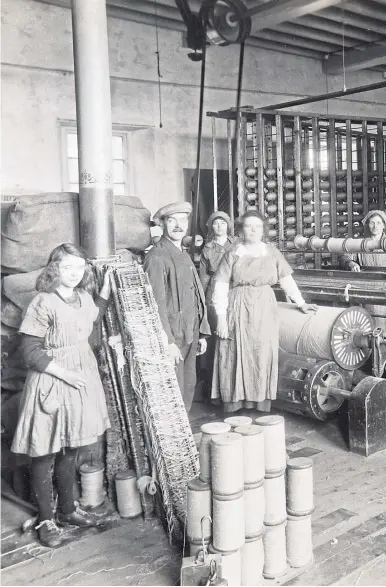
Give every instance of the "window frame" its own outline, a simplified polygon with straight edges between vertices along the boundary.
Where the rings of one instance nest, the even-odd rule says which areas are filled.
[[[117,124],[112,124],[112,135],[122,137],[123,161],[124,168],[123,172],[124,182],[124,196],[130,196],[133,192],[133,175],[130,171],[130,133],[144,127],[139,127]],[[66,192],[70,189],[68,167],[67,134],[77,134],[77,128],[76,121],[72,120],[58,120],[60,150],[61,158],[61,182],[62,190]]]

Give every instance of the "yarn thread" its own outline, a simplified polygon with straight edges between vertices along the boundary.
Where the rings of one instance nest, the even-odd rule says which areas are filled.
[[[246,586],[258,586],[263,584],[264,551],[263,540],[263,531],[260,535],[253,538],[246,538],[245,543],[241,551],[242,564],[241,581],[241,585]]]
[[[284,419],[282,416],[274,415],[264,416],[256,419],[255,423],[263,428],[264,438],[265,473],[275,475],[284,472],[286,467],[286,458],[285,435]]]
[[[215,549],[221,552],[227,552],[240,549],[243,545],[245,540],[244,503],[244,492],[242,491],[237,494],[232,496],[220,496],[213,494],[213,545]]]
[[[214,494],[219,495],[231,495],[236,494],[243,490],[244,486],[243,453],[243,447],[242,436],[233,432],[219,435],[213,437],[211,443],[211,461],[212,489]]]
[[[224,422],[230,425],[232,431],[235,431],[235,427],[236,428],[240,426],[246,426],[251,425],[253,421],[252,418],[245,416],[232,416],[234,417],[229,417],[224,420]]]
[[[299,458],[290,459],[287,464],[287,513],[294,516],[302,516],[310,514],[314,509],[313,486],[313,475],[312,460],[304,457],[297,457]]]
[[[104,489],[104,468],[102,464],[83,463],[80,467],[81,483],[82,496],[79,500],[82,506],[97,507],[104,503],[106,493]]]
[[[251,538],[261,535],[264,528],[265,506],[265,495],[264,482],[262,481],[255,486],[245,486],[244,489],[245,515],[245,534],[246,538]]]
[[[281,576],[286,571],[287,565],[286,542],[286,521],[281,524],[274,526],[267,526],[263,535],[264,553],[264,561],[263,576],[268,579],[275,579]]]
[[[199,476],[201,480],[206,483],[210,483],[211,479],[211,450],[210,443],[213,436],[229,432],[231,429],[231,425],[221,422],[215,422],[213,423],[208,423],[201,426],[202,435],[199,450],[199,454],[200,472]]]
[[[264,481],[265,509],[264,524],[268,526],[278,525],[284,522],[287,516],[286,507],[285,478],[284,473],[275,477],[271,476],[266,477]]]
[[[290,566],[294,568],[297,568],[305,566],[313,561],[312,536],[311,515],[305,516],[288,516],[287,521],[286,537],[287,559]]]
[[[262,428],[253,424],[251,425],[245,425],[236,427],[234,432],[242,435],[243,449],[244,473],[244,483],[245,487],[250,484],[254,485],[263,481],[265,473],[264,439],[264,434]]]
[[[138,490],[136,477],[134,471],[130,470],[118,472],[115,478],[118,510],[119,514],[122,518],[134,518],[142,513],[142,508],[140,498],[140,494]]]
[[[226,579],[229,586],[239,587],[241,584],[241,576],[242,568],[241,553],[241,549],[229,552],[220,552],[214,548],[213,544],[209,544],[209,553],[214,554],[222,554],[222,568],[221,572],[222,578]]]
[[[187,492],[187,535],[190,541],[196,542],[201,540],[203,534],[204,541],[209,541],[212,536],[212,531],[210,519],[212,515],[212,498],[210,485],[203,482],[198,478],[189,482]],[[205,516],[206,519],[202,521]]]

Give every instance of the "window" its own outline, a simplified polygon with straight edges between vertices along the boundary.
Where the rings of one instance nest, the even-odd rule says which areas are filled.
[[[74,123],[61,123],[62,163],[62,186],[64,191],[79,192],[78,159],[77,130]],[[113,168],[112,172],[113,180],[113,189],[114,195],[127,195],[129,191],[128,186],[127,158],[127,146],[128,142],[127,137],[128,131],[113,129],[112,147],[113,163]]]

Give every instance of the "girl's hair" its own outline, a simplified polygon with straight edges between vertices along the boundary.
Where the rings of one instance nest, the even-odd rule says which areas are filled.
[[[263,224],[263,234],[262,241],[265,242],[267,241],[268,233],[268,222],[264,215],[260,212],[256,210],[252,210],[245,212],[240,219],[240,227],[241,233],[244,223],[244,221],[248,218],[257,218],[261,220]]]
[[[213,229],[213,225],[214,221],[218,219],[222,220],[226,222],[226,221],[223,217],[219,216],[216,216],[212,221],[210,224],[207,235],[206,240],[206,242],[208,242],[213,240],[215,236]],[[227,222],[227,233],[228,237],[231,233],[230,226]]]
[[[54,249],[50,254],[47,265],[39,276],[36,281],[36,290],[40,292],[52,293],[60,284],[59,271],[58,267],[60,262],[65,256],[70,255],[84,259],[86,262],[85,271],[82,279],[76,288],[86,290],[91,294],[94,292],[95,286],[93,275],[91,267],[87,263],[87,255],[81,248],[69,243],[63,243]]]

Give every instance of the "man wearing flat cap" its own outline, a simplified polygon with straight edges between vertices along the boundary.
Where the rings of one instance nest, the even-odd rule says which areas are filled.
[[[170,355],[176,366],[176,374],[186,409],[189,413],[192,404],[196,382],[196,356],[202,354],[206,351],[206,336],[210,336],[210,329],[207,319],[204,293],[194,263],[182,247],[182,241],[188,230],[189,218],[192,211],[191,203],[185,202],[176,202],[163,207],[157,211],[152,221],[163,228],[163,235],[146,256],[144,268],[148,275],[154,294],[163,327],[168,339]]]

